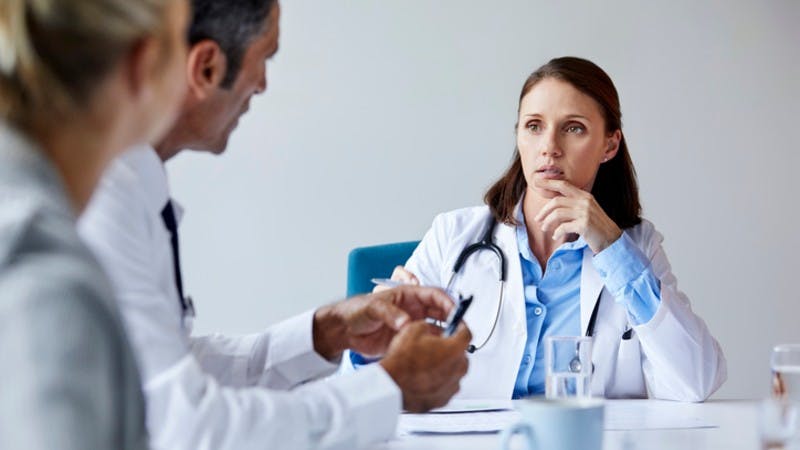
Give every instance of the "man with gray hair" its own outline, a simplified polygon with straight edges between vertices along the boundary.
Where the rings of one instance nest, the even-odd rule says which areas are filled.
[[[176,124],[163,140],[152,147],[134,148],[112,165],[80,223],[80,231],[111,276],[138,359],[147,399],[147,423],[154,448],[181,449],[309,448],[314,447],[356,448],[393,437],[400,410],[423,411],[445,404],[458,390],[461,377],[467,372],[466,349],[472,337],[463,324],[455,335],[445,339],[422,319],[445,319],[453,306],[449,297],[439,289],[408,286],[331,304],[290,319],[249,337],[190,336],[194,305],[184,294],[179,261],[178,232],[181,210],[171,198],[163,163],[186,148],[221,154],[240,116],[248,109],[250,97],[266,90],[265,62],[278,50],[280,6],[273,0],[195,0],[186,72],[189,90]],[[347,347],[369,355],[384,355],[382,361],[352,374],[309,383],[334,372]]]

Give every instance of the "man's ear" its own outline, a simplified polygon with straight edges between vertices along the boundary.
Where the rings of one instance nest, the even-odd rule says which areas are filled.
[[[191,46],[188,55],[186,70],[187,70],[188,91],[198,100],[202,100],[209,96],[214,90],[218,88],[224,79],[227,67],[227,62],[224,53],[218,44],[214,40],[207,39],[199,42]]]

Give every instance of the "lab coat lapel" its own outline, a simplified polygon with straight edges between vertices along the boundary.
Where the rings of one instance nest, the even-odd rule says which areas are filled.
[[[580,298],[581,329],[584,336],[586,334],[591,315],[600,294],[604,286],[600,277],[593,265],[592,260],[593,253],[591,249],[587,246],[584,251],[581,273]]]

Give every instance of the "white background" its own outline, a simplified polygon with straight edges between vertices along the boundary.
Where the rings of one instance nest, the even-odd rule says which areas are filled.
[[[268,92],[254,100],[222,158],[186,152],[169,165],[173,192],[188,210],[181,228],[185,283],[198,305],[197,331],[253,332],[294,314],[343,297],[346,284],[346,257],[352,247],[421,238],[436,213],[481,202],[483,192],[511,160],[518,94],[526,75],[554,56],[575,55],[592,59],[610,74],[620,92],[625,132],[639,176],[644,213],[666,236],[665,246],[681,286],[721,343],[728,358],[729,378],[718,397],[761,397],[768,392],[770,347],[778,342],[800,342],[800,301],[797,253],[800,249],[797,174],[800,163],[800,1],[665,1],[661,2],[400,0],[348,1],[284,0],[280,52],[268,65]]]

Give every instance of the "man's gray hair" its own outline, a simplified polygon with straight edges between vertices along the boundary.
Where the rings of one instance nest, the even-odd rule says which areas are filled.
[[[224,89],[232,86],[240,71],[243,57],[249,45],[255,37],[263,31],[266,24],[266,20],[278,0],[192,0],[193,12],[193,18],[189,31],[189,44],[193,45],[203,40],[208,39],[217,43],[225,54],[227,62],[227,69],[221,85]]]

